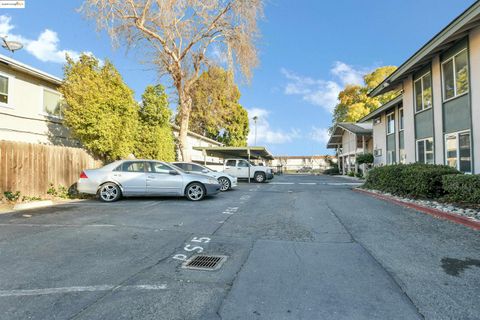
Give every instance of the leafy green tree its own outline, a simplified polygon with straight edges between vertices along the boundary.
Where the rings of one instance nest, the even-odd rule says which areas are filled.
[[[97,59],[89,55],[83,54],[77,62],[67,56],[67,62],[64,68],[64,82],[60,88],[67,105],[64,115],[64,123],[70,130],[73,137],[79,140],[86,149],[94,156],[105,161],[111,161],[128,156],[133,150],[135,135],[137,131],[137,104],[134,99],[133,92],[125,83],[113,64],[107,61],[101,66]]]
[[[172,128],[170,124],[171,110],[169,109],[168,98],[162,85],[155,86],[148,86],[142,96],[142,103],[138,111],[139,121],[134,154],[138,158],[156,159],[166,161],[175,161],[175,146]]]
[[[201,74],[199,78],[193,86],[192,93],[192,108],[189,126],[192,131],[197,133],[219,141],[228,146],[246,146],[249,129],[249,121],[247,111],[239,104],[240,92],[234,82],[232,73],[225,70],[219,67],[213,67]]]
[[[393,91],[374,98],[368,97],[368,92],[376,87],[397,68],[393,66],[385,66],[376,69],[371,73],[364,76],[364,85],[347,85],[340,93],[338,97],[339,102],[335,107],[333,117],[333,123],[344,122],[353,122],[357,121],[378,108],[398,95],[398,92]]]

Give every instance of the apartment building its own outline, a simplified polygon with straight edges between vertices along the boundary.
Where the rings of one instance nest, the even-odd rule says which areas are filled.
[[[376,165],[384,165],[396,163],[410,163],[417,162],[431,164],[446,164],[466,173],[480,173],[480,1],[477,1],[423,46],[377,87],[368,94],[373,97],[392,91],[399,91],[400,95],[365,117],[358,122],[363,123],[373,123],[373,150]]]

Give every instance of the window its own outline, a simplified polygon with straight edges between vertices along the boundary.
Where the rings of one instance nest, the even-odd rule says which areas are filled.
[[[452,167],[456,168],[460,171],[468,173],[471,172],[471,150],[470,131],[465,131],[467,132],[462,132],[450,134],[445,135],[445,140],[446,164]]]
[[[0,103],[7,104],[8,104],[9,100],[9,94],[8,96],[9,90],[9,78],[4,76],[0,76]]]
[[[430,164],[434,164],[433,142],[433,138],[426,138],[428,139],[417,140],[417,162],[421,163]]]
[[[174,165],[186,171],[187,171],[187,169],[186,164],[182,163],[174,163]]]
[[[144,172],[145,170],[145,163],[143,162],[126,162],[122,164],[122,168],[121,170],[125,172]]]
[[[188,171],[198,172],[202,172],[204,169],[204,168],[198,165],[192,164],[188,164]]]
[[[150,162],[151,172],[158,173],[166,174],[170,173],[171,169],[172,171],[173,169],[166,165],[158,162]]]
[[[227,160],[226,165],[226,166],[235,167],[236,165],[236,160]]]
[[[467,51],[468,50],[464,49],[446,61],[442,63],[443,81],[444,100],[448,100],[456,97],[468,92],[469,88],[468,69],[468,60]]]
[[[387,151],[387,164],[394,164],[395,162],[395,151],[391,150],[389,151]]]
[[[50,90],[44,89],[43,94],[44,92],[43,99],[43,112],[48,115],[51,116],[58,117],[62,117],[63,115],[64,103],[63,97],[58,93]]]
[[[238,160],[238,167],[249,167],[249,163],[247,161],[243,160]]]
[[[404,110],[405,109],[401,108],[399,110],[399,129],[400,131],[404,130]]]
[[[395,132],[395,117],[393,112],[387,115],[387,134],[391,134]]]
[[[432,106],[432,85],[431,74],[427,73],[414,82],[415,106],[416,113],[429,108]]]

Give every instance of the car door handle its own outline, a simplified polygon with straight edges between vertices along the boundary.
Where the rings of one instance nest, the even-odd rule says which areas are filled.
[[[120,177],[123,175],[119,174],[115,174],[112,176],[116,177]]]
[[[155,179],[155,176],[147,176],[147,178],[151,179]]]

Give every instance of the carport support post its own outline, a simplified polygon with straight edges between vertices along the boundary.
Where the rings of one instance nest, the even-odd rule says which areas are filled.
[[[250,157],[250,148],[248,148],[247,151],[249,165],[248,170],[248,183],[251,183],[251,172]]]

